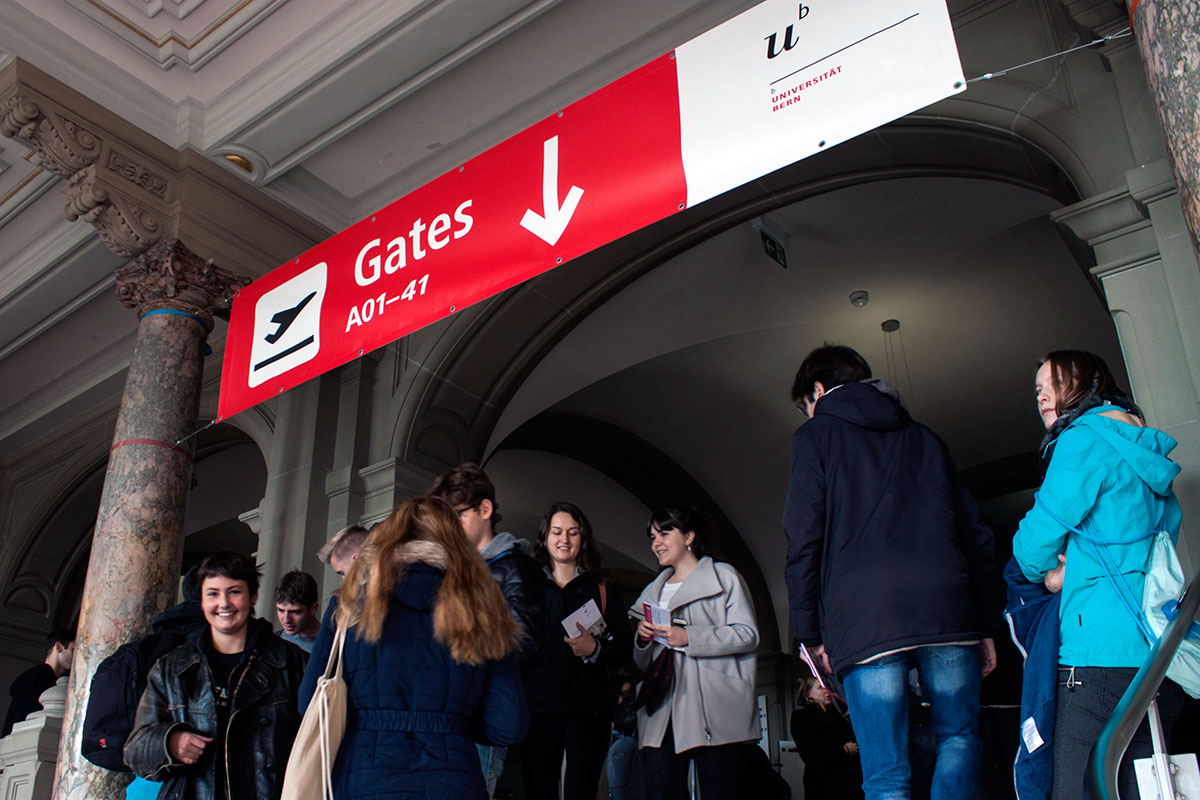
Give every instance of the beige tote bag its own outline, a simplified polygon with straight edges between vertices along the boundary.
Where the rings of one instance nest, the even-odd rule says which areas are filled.
[[[345,730],[347,711],[347,688],[343,678],[342,652],[344,643],[344,630],[338,627],[324,674],[317,682],[316,689],[298,730],[288,761],[280,800],[333,800],[331,773],[334,760]]]

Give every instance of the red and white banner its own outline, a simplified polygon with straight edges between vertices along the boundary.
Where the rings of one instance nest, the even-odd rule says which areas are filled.
[[[248,286],[235,296],[225,349],[218,418],[222,419],[633,231],[961,90],[963,79],[944,0],[813,0],[803,3],[769,0],[576,102],[339,233]]]

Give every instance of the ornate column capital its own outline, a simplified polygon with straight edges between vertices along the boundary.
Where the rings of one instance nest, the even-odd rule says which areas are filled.
[[[196,255],[176,238],[155,245],[127,265],[116,270],[117,296],[122,305],[137,309],[140,316],[152,310],[168,309],[185,312],[199,318],[211,331],[213,311],[228,309],[235,291],[249,283],[250,279],[216,267],[212,262]]]

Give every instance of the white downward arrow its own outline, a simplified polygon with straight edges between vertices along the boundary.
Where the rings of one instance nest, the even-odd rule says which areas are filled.
[[[570,222],[584,191],[573,184],[560,208],[558,201],[558,135],[544,141],[543,202],[543,214],[539,214],[532,209],[527,209],[520,223],[523,227],[549,244],[554,246]]]

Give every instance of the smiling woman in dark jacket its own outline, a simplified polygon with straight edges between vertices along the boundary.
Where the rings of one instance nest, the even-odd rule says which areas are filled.
[[[401,800],[436,797],[485,799],[486,790],[474,742],[507,746],[521,740],[529,721],[516,658],[518,627],[494,579],[466,539],[454,510],[442,500],[425,497],[406,502],[375,529],[347,574],[339,605],[326,613],[301,690],[301,705],[306,707],[328,660],[336,624],[347,628],[344,649],[344,676],[348,689],[348,725],[333,767],[334,795],[340,800],[361,797]]]
[[[567,762],[561,797],[567,800],[595,798],[610,739],[610,723],[613,700],[609,694],[608,671],[628,664],[631,657],[631,634],[622,603],[601,575],[601,558],[589,521],[581,509],[570,503],[558,502],[542,518],[532,559],[545,570],[545,630],[540,658],[527,673],[526,686],[532,722],[521,753],[526,795],[531,800],[557,800],[564,752]],[[563,620],[591,602],[603,617],[602,631],[565,630]]]

